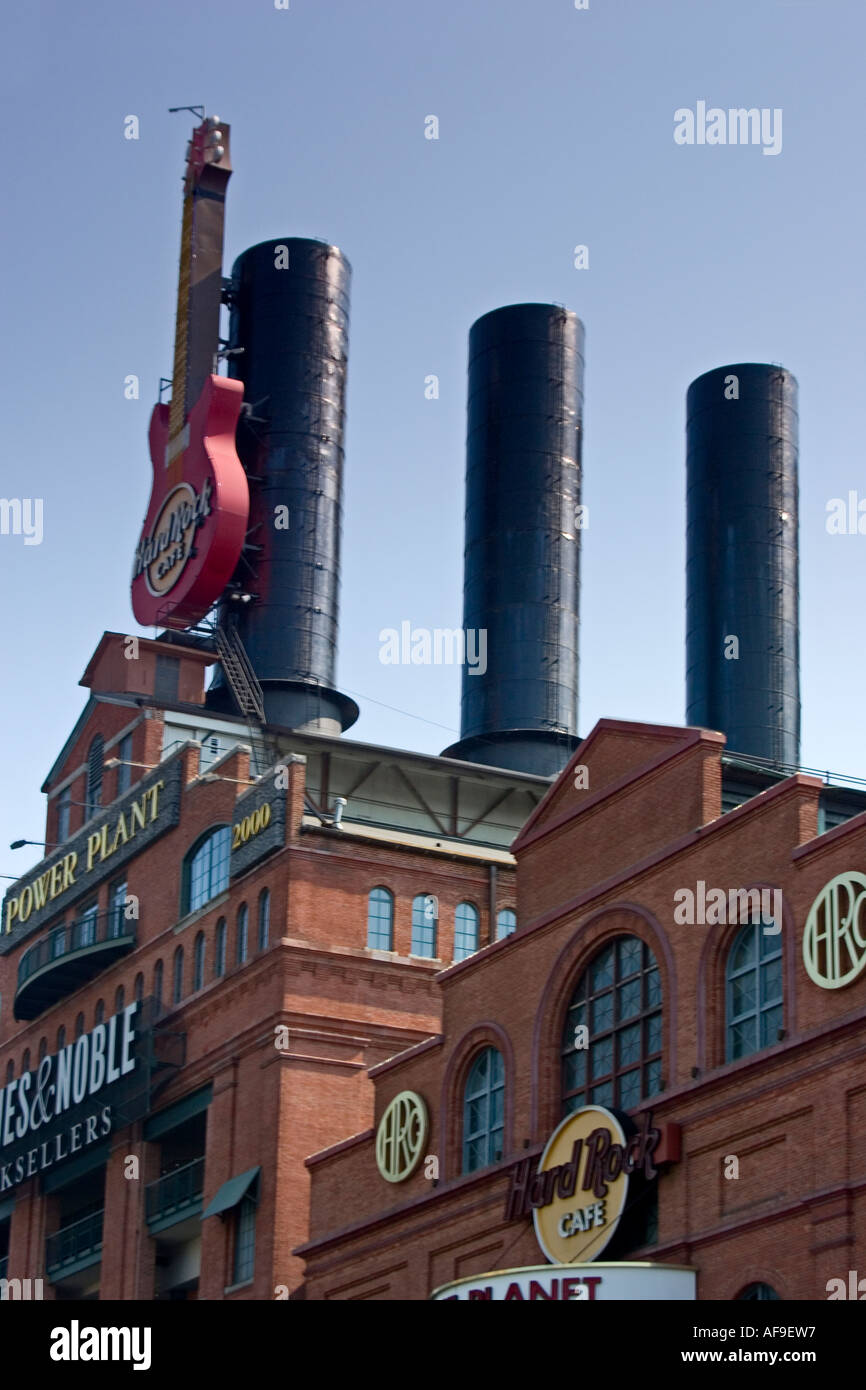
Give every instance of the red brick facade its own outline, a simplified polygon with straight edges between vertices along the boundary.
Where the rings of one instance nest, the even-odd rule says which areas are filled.
[[[662,1088],[629,1110],[633,1117],[651,1108],[654,1123],[680,1126],[683,1156],[659,1172],[657,1239],[620,1257],[695,1267],[699,1299],[734,1300],[751,1284],[768,1284],[782,1299],[825,1299],[828,1281],[866,1264],[866,1086],[863,1079],[866,970],[843,989],[821,988],[809,977],[803,963],[803,928],[816,894],[838,873],[866,869],[866,812],[818,836],[820,780],[797,774],[722,815],[722,737],[711,732],[600,722],[512,846],[518,863],[518,932],[440,974],[443,1027],[435,1037],[372,1070],[376,1094],[374,1126],[307,1160],[312,1178],[311,1240],[304,1248],[307,1298],[425,1299],[433,1289],[461,1277],[544,1262],[529,1218],[507,1222],[504,1214],[511,1169],[526,1155],[538,1155],[562,1115],[561,1053],[566,1012],[578,979],[604,945],[622,935],[637,937],[653,951],[662,985]],[[700,882],[726,891],[763,885],[782,891],[781,966],[784,1018],[772,1041],[738,1060],[726,1061],[726,967],[741,921],[698,926],[674,921],[675,893]],[[473,1172],[461,1173],[464,1086],[473,1059],[489,1045],[501,1052],[506,1072],[502,1161]],[[431,1119],[425,1155],[439,1164],[420,1163],[408,1179],[391,1185],[380,1176],[375,1159],[375,1128],[392,1098],[408,1089],[424,1099]]]

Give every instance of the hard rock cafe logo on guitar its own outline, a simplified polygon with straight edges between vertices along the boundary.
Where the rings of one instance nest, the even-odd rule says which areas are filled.
[[[189,483],[181,483],[168,494],[158,515],[150,535],[139,542],[135,558],[134,579],[143,574],[149,592],[155,596],[169,593],[180,578],[188,561],[194,553],[194,543],[197,530],[211,514],[212,484],[206,479],[199,494]]]

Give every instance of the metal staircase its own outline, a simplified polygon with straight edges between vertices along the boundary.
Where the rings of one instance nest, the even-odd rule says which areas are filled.
[[[217,622],[213,629],[214,642],[228,684],[239,711],[249,722],[252,756],[250,769],[260,776],[277,760],[278,752],[275,742],[265,732],[265,713],[262,689],[237,630],[232,626],[223,626]]]

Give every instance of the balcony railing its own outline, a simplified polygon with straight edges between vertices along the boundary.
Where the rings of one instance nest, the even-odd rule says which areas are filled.
[[[84,1268],[89,1263],[94,1263],[101,1259],[104,1210],[100,1210],[63,1228],[46,1238],[46,1267],[50,1278],[68,1271],[69,1267]]]
[[[77,988],[134,947],[136,936],[136,922],[125,918],[123,907],[114,907],[108,914],[89,915],[54,929],[42,937],[22,955],[19,964],[14,1016],[18,1019],[31,1019]]]
[[[205,1161],[202,1157],[180,1167],[147,1185],[146,1192],[146,1216],[149,1224],[157,1223],[170,1224],[169,1218],[180,1220],[202,1206]]]

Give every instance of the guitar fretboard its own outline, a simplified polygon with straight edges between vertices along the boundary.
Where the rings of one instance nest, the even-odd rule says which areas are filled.
[[[183,212],[175,334],[172,388],[169,425],[169,439],[174,440],[183,430],[186,413],[186,388],[188,368],[191,263],[192,259],[193,211],[194,197],[191,189],[185,196]]]

